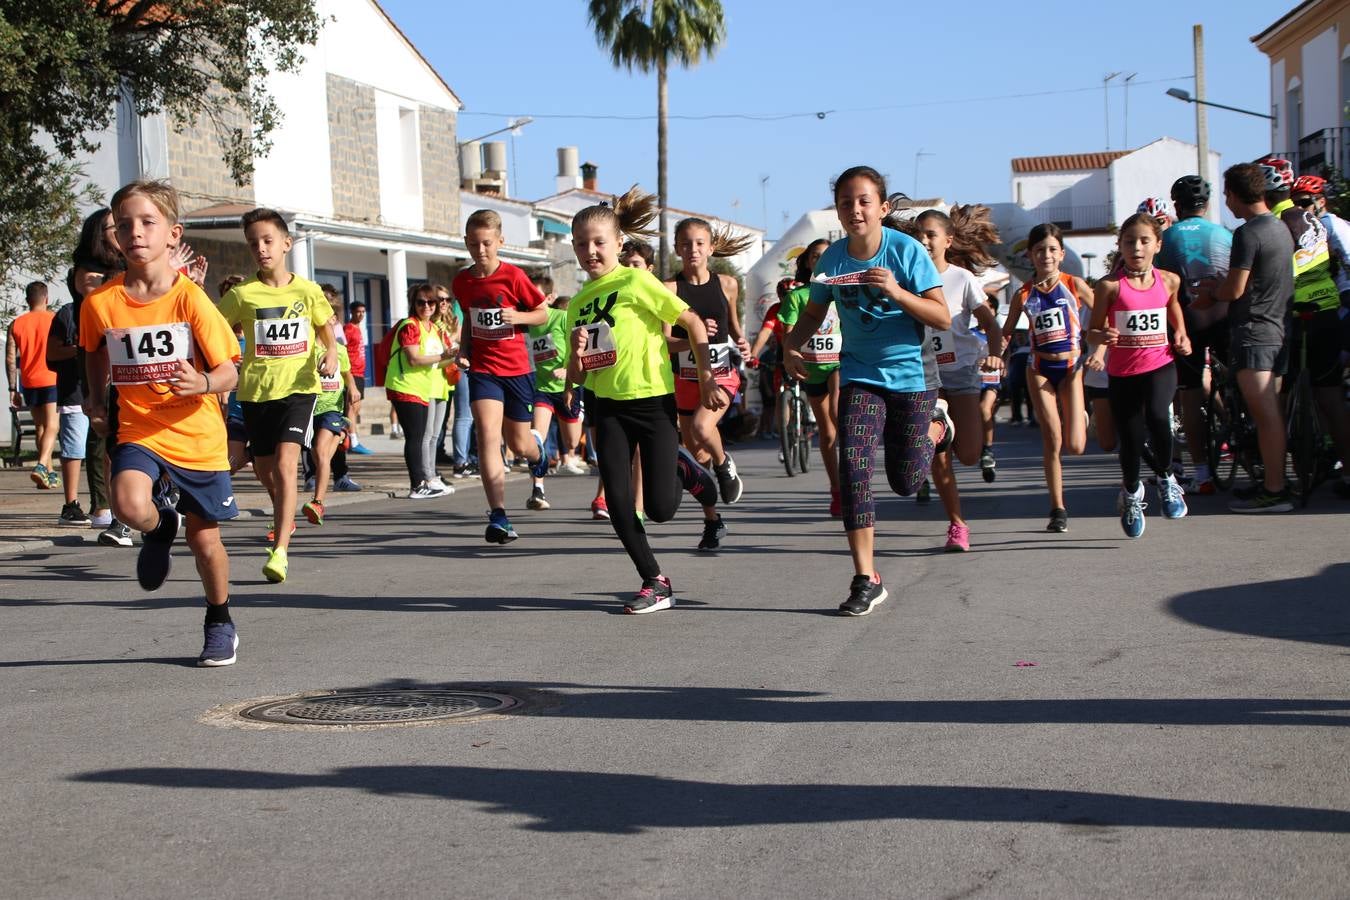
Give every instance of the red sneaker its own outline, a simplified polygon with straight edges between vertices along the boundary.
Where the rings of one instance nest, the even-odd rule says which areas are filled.
[[[596,520],[608,520],[610,517],[607,507],[607,503],[603,497],[598,497],[593,500],[591,506],[592,518]]]

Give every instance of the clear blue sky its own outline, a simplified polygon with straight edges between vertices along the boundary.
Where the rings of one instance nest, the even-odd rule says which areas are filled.
[[[671,116],[721,114],[769,115],[834,110],[823,120],[809,116],[769,122],[736,119],[670,122],[670,200],[672,205],[763,226],[761,177],[767,175],[767,223],[771,238],[808,208],[828,206],[830,177],[851,164],[867,163],[881,170],[898,190],[914,193],[916,151],[932,153],[919,161],[918,194],[962,202],[1011,200],[1009,159],[1018,156],[1096,151],[1108,148],[1102,78],[1111,71],[1138,72],[1129,94],[1129,147],[1163,136],[1195,141],[1194,107],[1164,95],[1170,85],[1192,91],[1192,24],[1205,26],[1208,99],[1256,111],[1269,112],[1268,61],[1248,40],[1293,7],[1296,0],[1137,0],[1129,3],[1041,2],[921,4],[851,0],[824,2],[725,0],[728,39],[712,61],[670,74]],[[636,181],[655,191],[656,76],[615,69],[594,39],[582,0],[504,0],[486,5],[425,0],[380,0],[384,7],[466,104],[458,125],[461,141],[506,125],[506,114],[536,116],[514,141],[518,177],[512,196],[531,200],[553,193],[557,146],[578,145],[582,159],[597,163],[601,190],[621,190]],[[1211,108],[1209,141],[1229,165],[1270,150],[1268,121]],[[1124,89],[1110,89],[1110,148],[1125,147]],[[642,122],[548,116],[649,116]]]

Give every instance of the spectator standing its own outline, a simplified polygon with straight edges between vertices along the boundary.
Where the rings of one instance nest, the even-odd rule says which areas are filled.
[[[348,306],[348,319],[343,328],[343,334],[351,368],[351,374],[356,386],[356,395],[350,398],[348,405],[351,410],[349,430],[351,452],[364,455],[373,453],[371,449],[360,442],[357,421],[366,386],[366,340],[365,329],[366,305],[357,299]]]
[[[56,374],[47,366],[46,357],[47,338],[54,315],[48,308],[48,288],[44,282],[32,282],[26,286],[26,301],[29,311],[19,316],[11,323],[6,348],[6,363],[11,392],[10,402],[13,407],[27,406],[32,413],[38,447],[38,458],[30,477],[39,489],[52,489],[60,484],[59,476],[51,469],[51,460],[57,436],[58,423]]]

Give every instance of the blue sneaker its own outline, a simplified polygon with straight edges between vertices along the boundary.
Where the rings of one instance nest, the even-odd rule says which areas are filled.
[[[355,443],[347,452],[362,455],[371,455],[375,452],[368,446],[363,443]]]
[[[349,476],[343,476],[335,481],[334,486],[334,490],[342,492],[356,492],[362,490],[361,485],[352,480]]]
[[[1187,505],[1184,499],[1184,493],[1177,481],[1175,475],[1170,474],[1158,480],[1157,488],[1164,518],[1171,519],[1179,519],[1185,517],[1188,511]]]
[[[143,544],[138,556],[136,570],[139,584],[145,591],[154,591],[161,587],[167,578],[171,568],[171,549],[181,524],[181,518],[175,510],[162,506],[159,511],[162,523],[150,532],[143,533]]]
[[[503,544],[516,540],[519,536],[512,526],[504,512],[502,513],[490,513],[488,525],[485,532],[485,540],[490,543]]]
[[[539,457],[538,461],[531,469],[532,475],[536,478],[543,478],[548,475],[549,465],[549,458],[545,448],[545,441],[543,436],[537,431],[531,429],[531,434],[534,438],[538,447]]]
[[[203,649],[197,661],[198,667],[215,667],[233,665],[236,661],[236,652],[239,642],[235,626],[231,621],[227,623],[209,623],[204,626],[205,639]]]
[[[1142,535],[1145,529],[1145,520],[1144,511],[1146,505],[1143,501],[1144,491],[1142,483],[1133,494],[1122,489],[1118,499],[1117,506],[1121,513],[1121,526],[1126,536],[1132,539],[1137,539]]]

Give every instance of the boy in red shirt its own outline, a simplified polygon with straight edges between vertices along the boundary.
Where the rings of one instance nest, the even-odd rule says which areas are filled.
[[[504,544],[519,537],[506,516],[504,505],[505,466],[498,449],[504,439],[512,455],[531,459],[535,477],[546,475],[548,463],[543,437],[530,428],[535,387],[534,371],[527,338],[527,327],[547,321],[545,297],[521,269],[498,259],[498,251],[503,243],[500,216],[491,210],[477,210],[467,220],[465,242],[475,265],[456,274],[451,289],[465,313],[459,365],[468,369],[471,401],[479,450],[481,478],[490,509],[485,541]]]
[[[228,557],[220,538],[218,522],[238,516],[230,479],[226,433],[218,396],[236,387],[239,346],[229,326],[200,287],[172,267],[168,256],[181,237],[177,194],[167,182],[137,181],[122,187],[111,200],[118,243],[128,270],[86,297],[80,310],[79,339],[85,352],[90,391],[84,403],[92,425],[109,440],[112,510],[117,519],[144,533],[136,573],[141,587],[152,592],[164,584],[171,566],[171,547],[185,515],[187,540],[206,594],[205,646],[197,661],[199,666],[223,666],[235,663],[238,639],[228,608]],[[157,507],[152,488],[165,474],[180,492],[179,508]]]

